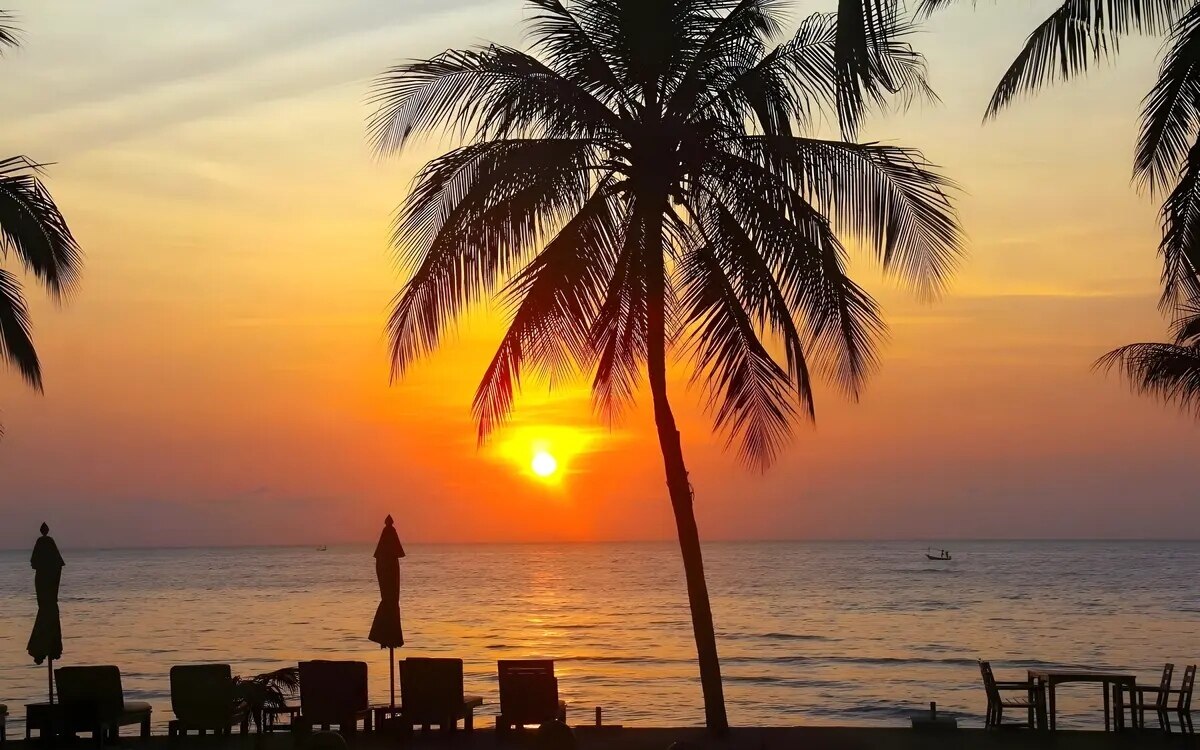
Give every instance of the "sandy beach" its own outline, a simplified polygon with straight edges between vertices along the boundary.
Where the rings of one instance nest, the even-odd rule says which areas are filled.
[[[682,750],[789,750],[796,747],[806,750],[1014,750],[1018,748],[1045,747],[1060,750],[1111,750],[1142,748],[1200,748],[1196,736],[1166,735],[1155,733],[1109,733],[1085,731],[1062,731],[1052,734],[1010,731],[962,730],[931,735],[904,728],[794,727],[788,728],[735,728],[726,739],[714,739],[700,728],[637,728],[597,731],[582,728],[575,731],[580,750],[666,750],[676,742],[682,743]],[[413,750],[489,750],[493,748],[536,748],[538,744],[532,732],[499,744],[490,728],[469,734],[461,731],[446,736],[440,733],[418,734],[402,742],[383,734],[359,734],[350,747],[366,750],[401,747]],[[154,736],[148,741],[123,737],[119,747],[164,750],[168,748],[205,748],[209,750],[304,750],[288,733],[241,737],[221,740],[211,737],[193,737],[173,742],[162,736]],[[24,750],[43,747],[36,740],[11,742],[13,750]],[[72,745],[81,748],[95,747],[88,738]]]

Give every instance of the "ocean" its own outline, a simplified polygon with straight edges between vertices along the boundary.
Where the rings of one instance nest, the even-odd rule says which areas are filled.
[[[920,542],[780,542],[707,544],[706,562],[731,722],[737,725],[899,725],[931,701],[969,726],[980,726],[985,702],[975,659],[991,659],[1000,679],[1020,679],[1028,666],[1049,665],[1131,670],[1154,683],[1165,660],[1181,666],[1200,660],[1200,542],[964,542],[951,543],[953,562],[929,562]],[[485,695],[484,716],[496,712],[496,659],[542,657],[555,659],[562,693],[575,721],[588,721],[600,705],[608,722],[639,726],[699,725],[704,718],[678,548],[668,543],[410,546],[402,565],[402,605],[407,644],[397,655],[442,655],[465,659],[467,691]],[[176,663],[227,662],[245,676],[312,658],[364,660],[369,664],[372,700],[387,702],[387,654],[366,639],[378,598],[370,545],[361,546],[81,551],[66,549],[61,604],[65,649],[62,664],[119,664],[127,698],[151,701],[160,730],[170,717],[168,671]],[[9,704],[11,733],[23,726],[23,703],[45,700],[46,674],[24,652],[36,608],[27,552],[0,552],[0,702]],[[1100,726],[1099,687],[1065,686],[1060,693],[1060,726]]]

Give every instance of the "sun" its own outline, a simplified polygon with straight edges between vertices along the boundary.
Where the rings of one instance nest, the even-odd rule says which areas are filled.
[[[543,450],[536,452],[531,461],[531,468],[534,474],[544,478],[552,476],[558,469],[558,462],[551,454]]]

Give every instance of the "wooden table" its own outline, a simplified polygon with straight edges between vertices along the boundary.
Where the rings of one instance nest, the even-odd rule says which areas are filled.
[[[1115,702],[1116,714],[1112,717],[1111,726],[1118,731],[1124,729],[1124,714],[1121,690],[1129,689],[1132,696],[1136,690],[1136,677],[1132,674],[1090,670],[1058,669],[1029,669],[1027,678],[1040,686],[1039,694],[1048,705],[1037,712],[1040,729],[1056,730],[1056,688],[1058,684],[1088,682],[1102,684],[1106,732],[1110,727],[1111,705]],[[1138,728],[1138,718],[1135,711],[1131,721],[1133,727]]]

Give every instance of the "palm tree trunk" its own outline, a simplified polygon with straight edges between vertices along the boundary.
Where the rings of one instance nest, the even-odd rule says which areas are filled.
[[[657,429],[684,567],[705,707],[706,725],[713,734],[724,735],[729,728],[725,705],[713,620],[704,571],[701,545],[694,514],[691,488],[682,452],[680,437],[668,398],[666,375],[665,279],[663,236],[663,212],[650,210],[645,220],[648,287],[648,328],[647,363]]]

